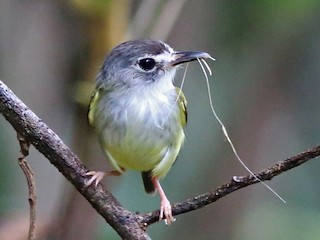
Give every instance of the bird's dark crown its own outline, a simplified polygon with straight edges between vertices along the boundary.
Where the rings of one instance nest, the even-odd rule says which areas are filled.
[[[121,56],[129,58],[140,56],[140,57],[146,55],[157,55],[162,53],[169,52],[171,48],[168,45],[161,41],[148,39],[139,39],[137,40],[132,40],[122,43],[113,49],[109,55],[109,57],[113,57],[111,56],[117,57]]]

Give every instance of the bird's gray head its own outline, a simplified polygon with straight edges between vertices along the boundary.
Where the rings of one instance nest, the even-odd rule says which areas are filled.
[[[146,39],[139,39],[125,42],[119,45],[112,50],[106,58],[98,76],[98,86],[112,89],[120,87],[129,88],[156,84],[160,81],[166,80],[168,84],[172,84],[176,69],[179,64],[192,61],[201,58],[211,58],[209,54],[202,52],[176,52],[167,44],[161,41]]]

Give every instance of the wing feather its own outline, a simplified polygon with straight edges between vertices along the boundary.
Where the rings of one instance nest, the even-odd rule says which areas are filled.
[[[99,90],[97,89],[95,90],[94,91],[91,96],[88,112],[88,120],[90,125],[94,127],[94,123],[95,113],[97,105],[98,100],[100,96]]]

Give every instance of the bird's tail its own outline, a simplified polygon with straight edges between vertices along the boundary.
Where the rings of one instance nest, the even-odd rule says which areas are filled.
[[[146,193],[151,194],[155,193],[155,188],[152,181],[152,172],[151,170],[149,171],[145,171],[140,174],[142,174],[142,178],[143,180],[144,186]]]

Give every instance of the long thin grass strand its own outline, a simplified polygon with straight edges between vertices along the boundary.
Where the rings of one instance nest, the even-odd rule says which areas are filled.
[[[242,160],[239,155],[231,139],[230,138],[225,126],[217,114],[214,107],[211,95],[211,91],[208,76],[203,65],[204,64],[208,70],[209,74],[212,75],[212,72],[210,68],[206,62],[202,59],[202,63],[199,58],[198,61],[200,65],[205,76],[207,86],[209,102],[211,110],[214,115],[214,116],[220,125],[222,129],[223,133],[227,140],[233,152],[237,159],[240,163],[256,180],[260,182],[276,196],[284,203],[286,203],[286,201],[274,190],[267,184],[257,177],[247,166]]]

